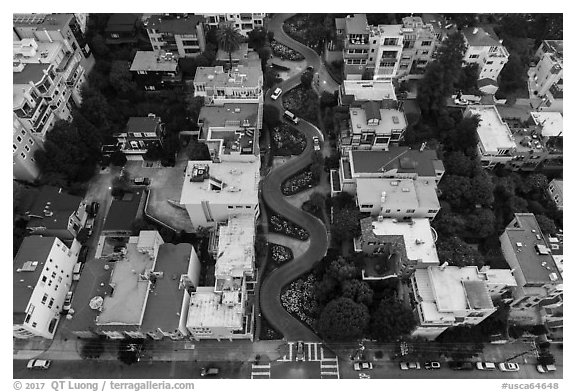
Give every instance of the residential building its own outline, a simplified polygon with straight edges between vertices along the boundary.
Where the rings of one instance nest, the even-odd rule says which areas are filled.
[[[33,234],[38,235],[58,237],[61,241],[68,242],[73,240],[84,226],[88,218],[87,207],[87,202],[81,197],[68,194],[63,192],[61,188],[49,186],[43,186],[30,210],[25,213],[29,220],[26,228]]]
[[[501,71],[508,60],[509,54],[507,50],[498,39],[490,34],[481,27],[470,27],[462,30],[466,46],[466,51],[464,55],[464,64],[478,64],[479,70],[478,80],[486,78],[496,81]]]
[[[479,90],[483,93],[487,95],[492,95],[496,93],[499,87],[497,82],[495,79],[487,78],[482,78],[477,81],[477,86]]]
[[[403,36],[403,44],[400,62],[398,69],[397,76],[401,78],[405,77],[414,78],[419,78],[423,76],[426,67],[441,40],[442,35],[439,30],[439,26],[434,23],[425,23],[421,17],[410,16],[402,19],[402,23],[401,32]]]
[[[344,106],[349,106],[356,102],[389,100],[393,101],[397,100],[393,84],[391,80],[344,80],[340,87],[339,96],[339,105]]]
[[[226,73],[222,66],[210,67],[198,67],[194,79],[194,96],[199,97],[204,97],[206,105],[222,105],[225,103],[254,103],[263,104],[263,77],[260,63],[255,66],[238,65]]]
[[[67,41],[39,42],[32,38],[25,38],[22,40],[13,42],[13,110],[23,127],[39,141],[44,141],[46,134],[53,126],[58,119],[71,120],[71,113],[72,105],[81,105],[81,89],[85,79],[85,71],[81,64],[82,54],[78,51],[74,52]]]
[[[476,266],[461,267],[449,266],[445,263],[441,266],[432,266],[422,269],[416,269],[410,279],[410,298],[417,323],[416,329],[412,332],[412,336],[422,337],[430,340],[434,339],[448,328],[460,325],[477,325],[497,310],[492,300],[497,298],[510,288],[517,285],[510,270],[496,270],[478,271]]]
[[[145,117],[130,117],[127,124],[125,132],[117,133],[113,135],[118,141],[119,150],[126,154],[127,160],[142,160],[144,155],[148,149],[154,147],[158,148],[161,147],[163,138],[165,133],[164,125],[159,117],[152,113]]]
[[[513,271],[517,286],[513,293],[513,301],[511,305],[511,318],[522,324],[535,325],[542,323],[540,312],[541,308],[557,308],[563,304],[563,281],[562,274],[553,256],[547,240],[541,231],[535,216],[530,213],[516,213],[514,219],[506,228],[500,239],[502,251],[507,262]]]
[[[42,148],[42,140],[35,137],[24,125],[18,116],[13,112],[13,178],[16,179],[31,182],[35,181],[40,175],[40,169],[37,165],[34,157],[36,152]]]
[[[536,66],[532,68],[528,71],[529,79],[529,84],[531,89],[530,93],[542,98],[542,104],[538,107],[543,110],[550,110],[562,112],[563,90],[563,40],[544,40],[537,51],[536,56],[539,60]]]
[[[24,239],[14,260],[13,267],[13,337],[21,339],[39,337],[52,340],[60,320],[62,308],[67,294],[71,287],[74,267],[77,261],[80,244],[76,242],[69,249],[60,239],[53,237],[31,236]]]
[[[66,326],[78,337],[85,338],[104,336],[110,339],[141,338],[181,340],[188,334],[181,320],[187,316],[187,293],[194,291],[198,285],[200,274],[200,262],[192,245],[183,243],[175,245],[165,243],[157,231],[141,231],[138,236],[122,237],[107,237],[102,240],[102,247],[96,255],[99,259],[97,263],[86,265],[76,290],[72,304],[73,313]],[[82,283],[85,278],[90,278],[90,282]]]
[[[229,14],[219,13],[221,14],[202,14],[206,19],[206,25],[210,28],[218,28],[221,23],[228,23],[235,27],[243,36],[247,36],[247,34],[255,28],[264,28],[264,18],[266,17],[266,13],[251,13]]]
[[[478,116],[480,120],[477,130],[478,140],[478,150],[480,157],[482,166],[488,169],[492,169],[498,164],[505,164],[513,159],[516,153],[517,145],[507,123],[502,120],[499,113],[494,105],[469,105],[464,112],[464,117]]]
[[[253,220],[259,215],[258,192],[260,161],[255,155],[253,161],[236,161],[224,160],[219,163],[204,161],[189,161],[185,173],[180,202],[186,209],[194,227],[214,226],[219,222],[227,221],[231,216],[240,215],[249,215]]]
[[[521,123],[516,119],[504,119],[508,125],[512,132],[513,137],[516,143],[516,148],[512,159],[506,163],[506,167],[512,170],[533,171],[537,169],[550,170],[562,170],[563,162],[563,117],[561,113],[557,112],[531,112],[529,120],[525,122]]]
[[[424,180],[372,178],[358,178],[356,181],[356,198],[361,213],[370,213],[373,217],[380,216],[384,218],[393,218],[401,220],[408,220],[414,218],[424,218],[433,219],[440,209],[440,205],[436,191],[436,184],[434,181]]]
[[[138,191],[125,193],[120,199],[113,199],[103,223],[102,234],[111,236],[116,235],[130,235],[133,231],[133,223],[141,216],[146,197],[144,197],[144,192],[140,190]]]
[[[216,249],[215,282],[213,287],[198,287],[196,291],[190,293],[189,304],[187,311],[186,328],[194,340],[213,339],[221,340],[246,339],[253,340],[254,316],[254,287],[256,283],[256,277],[254,245],[255,236],[254,221],[252,216],[240,215],[230,218],[226,224],[219,226],[217,238],[213,242],[212,246]]]
[[[258,159],[259,153],[258,141],[260,131],[262,127],[262,105],[255,103],[227,103],[220,106],[206,106],[202,107],[198,118],[199,140],[204,141],[207,145],[214,162],[233,161],[252,162]]]
[[[154,91],[169,88],[180,87],[182,84],[182,76],[178,64],[178,56],[166,52],[162,50],[154,51],[137,51],[131,64],[130,70],[134,79],[139,86],[147,91]]]
[[[205,50],[204,17],[198,15],[184,14],[164,14],[160,15],[152,15],[144,22],[153,50],[163,50],[168,53],[177,54],[180,58],[187,57],[194,57]]]
[[[136,44],[138,41],[136,26],[139,20],[139,16],[135,14],[123,13],[116,14],[113,14],[109,17],[105,31],[106,44]]]
[[[339,171],[335,173],[333,177],[337,176],[341,191],[356,193],[356,179],[364,178],[417,179],[437,184],[441,179],[445,171],[443,163],[438,157],[436,151],[427,149],[413,150],[408,147],[391,146],[387,151],[376,151],[354,150],[350,151],[341,158]]]
[[[82,33],[85,34],[87,29],[87,23],[89,15],[88,13],[74,13],[75,18],[77,22],[79,28]]]
[[[558,209],[562,211],[563,209],[563,181],[556,179],[552,179],[549,184],[547,190],[550,197],[554,202]]]

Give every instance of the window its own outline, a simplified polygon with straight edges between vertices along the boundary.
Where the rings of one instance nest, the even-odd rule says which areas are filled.
[[[27,145],[24,146],[24,147],[27,152],[31,151],[30,150],[30,147]]]
[[[434,209],[430,209],[429,211],[428,209],[428,213],[435,213],[438,211]]]
[[[42,276],[42,280],[41,281],[42,283],[46,283],[47,277],[46,276]]]
[[[119,39],[119,34],[115,33],[111,33],[111,38],[117,39],[118,37]]]
[[[147,74],[147,71],[137,71],[138,74],[142,75]]]
[[[372,44],[376,44],[376,40],[373,40]]]
[[[21,132],[22,135],[25,135],[26,133],[24,129],[22,129]]]
[[[54,303],[54,298],[51,298],[49,304],[48,303],[48,308],[51,309]]]
[[[430,46],[432,42],[433,41],[422,41],[421,46]]]
[[[22,151],[20,155],[22,159],[26,159],[26,154],[23,152]]]
[[[37,322],[33,322],[32,325],[33,329],[34,328],[37,326]]]
[[[34,145],[34,140],[32,139],[28,139],[28,143],[31,145]]]
[[[363,209],[369,208],[373,208],[373,205],[371,204],[363,204],[362,206],[361,204],[361,208],[365,208]]]
[[[374,53],[374,49],[371,49],[371,53]]]
[[[54,278],[56,277],[56,272],[55,271],[53,272],[52,273],[51,277]]]
[[[13,146],[13,154],[17,149],[17,147],[14,143]]]
[[[406,212],[409,213],[414,213],[415,211],[415,209],[407,209]]]
[[[385,38],[384,41],[383,45],[397,45],[397,39],[395,38]]]
[[[19,143],[22,142],[22,138],[19,136],[17,136],[17,140]]]
[[[385,213],[389,213],[392,211],[390,209],[386,209],[385,212]]]
[[[479,57],[479,55],[477,54],[471,54],[470,56],[469,54],[469,59],[475,59]]]
[[[248,205],[244,207],[247,209],[251,209],[251,206]]]
[[[487,64],[488,65],[493,64],[493,61],[487,61],[486,65]]]
[[[229,204],[228,209],[232,209],[235,207],[230,205]]]
[[[43,304],[45,304],[47,300],[48,296],[47,294],[44,294],[42,299],[41,302]]]
[[[428,55],[429,51],[425,50],[426,51],[422,51],[422,55]]]
[[[380,64],[381,67],[394,67],[396,63],[395,61],[382,61]]]
[[[145,90],[148,91],[153,91],[155,90],[155,86],[151,85],[152,86],[145,86]]]

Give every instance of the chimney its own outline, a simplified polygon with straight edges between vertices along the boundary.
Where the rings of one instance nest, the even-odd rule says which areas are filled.
[[[478,29],[476,26],[473,30],[472,34],[477,34],[478,30]]]

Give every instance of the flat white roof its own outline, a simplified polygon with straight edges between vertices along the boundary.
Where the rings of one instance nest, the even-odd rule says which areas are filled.
[[[353,95],[356,100],[361,100],[378,101],[384,99],[396,100],[397,99],[395,94],[394,87],[391,81],[359,80],[345,80],[343,83],[345,95]]]
[[[395,222],[395,219],[384,219],[380,222],[376,220],[372,222],[373,232],[376,235],[402,235],[404,239],[407,257],[411,260],[422,260],[423,263],[431,263],[438,264],[439,261],[429,221],[427,218],[414,218],[410,223],[406,222]]]
[[[445,266],[447,267],[430,267],[427,269],[431,281],[435,299],[439,311],[447,311],[471,310],[475,308],[471,305],[477,302],[489,307],[483,309],[493,308],[486,286],[479,277],[477,268],[473,266],[467,267]],[[484,285],[484,290],[467,290],[463,282],[476,282]]]
[[[241,205],[256,205],[258,202],[258,191],[260,160],[255,158],[254,162],[247,162],[225,161],[218,163],[214,163],[210,161],[189,161],[185,173],[180,202],[182,204],[200,204],[203,200],[216,204]],[[210,178],[197,182],[191,182],[192,174],[195,166],[203,166],[208,165]],[[218,190],[211,186],[212,179],[222,183],[222,189]]]
[[[226,225],[220,226],[218,242],[218,250],[215,268],[215,277],[242,277],[245,272],[252,272],[254,260],[254,249],[255,229],[253,216],[248,215],[231,218]]]
[[[405,117],[403,112],[395,109],[379,109],[381,119],[377,125],[367,125],[366,113],[364,109],[355,107],[350,109],[350,115],[352,130],[353,133],[359,133],[363,130],[367,130],[374,131],[378,135],[382,134],[387,135],[391,134],[392,130],[404,130],[407,126]]]
[[[563,115],[559,112],[530,112],[531,115],[535,123],[543,127],[541,133],[543,137],[552,137],[561,136],[563,131]]]
[[[219,293],[214,292],[214,287],[198,287],[196,292],[191,293],[188,317],[186,325],[188,329],[197,328],[213,328],[211,327],[238,329],[242,329],[243,305],[239,297],[239,292],[235,291]],[[224,297],[230,295],[229,299]],[[226,305],[227,300],[231,301]]]
[[[480,123],[478,127],[477,132],[480,142],[487,153],[496,153],[500,149],[513,149],[517,147],[512,134],[506,123],[501,118],[495,106],[491,105],[472,105],[467,107],[467,112],[473,115],[479,115],[480,119]]]
[[[367,178],[356,178],[357,189],[357,193],[359,204],[370,204],[383,206],[392,210],[399,209],[403,210],[410,209],[424,208],[431,209],[440,209],[440,204],[436,193],[434,181],[425,180],[399,179]],[[381,202],[383,192],[385,192],[384,203]]]
[[[487,284],[502,285],[513,287],[517,286],[517,282],[512,273],[511,270],[505,269],[487,269],[480,273],[485,276]]]

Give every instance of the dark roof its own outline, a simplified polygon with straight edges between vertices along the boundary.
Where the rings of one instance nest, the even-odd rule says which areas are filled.
[[[380,103],[375,101],[369,101],[362,104],[362,107],[365,112],[366,118],[366,120],[370,120],[375,119],[381,120],[380,109]]]
[[[493,79],[489,78],[483,78],[479,80],[478,79],[477,85],[479,88],[492,85],[493,86],[498,86],[497,82]]]
[[[376,173],[383,172],[397,168],[399,173],[410,173],[414,172],[421,176],[435,176],[435,164],[438,160],[437,154],[435,150],[426,150],[422,151],[409,149],[408,147],[390,147],[389,151],[362,151],[360,150],[352,151],[352,160],[355,173]]]
[[[70,22],[74,15],[70,14],[52,13],[54,14],[39,14],[30,13],[26,14],[13,14],[13,27],[29,26],[33,26],[40,30],[55,31],[64,29]]]
[[[183,295],[184,291],[179,289],[180,276],[187,273],[191,255],[192,245],[183,243],[177,245],[166,243],[160,246],[155,267],[155,272],[163,272],[164,276],[156,281],[154,289],[149,292],[148,298],[141,326],[142,332],[153,332],[158,328],[166,332],[174,332],[178,329],[179,323],[179,314],[181,310]]]
[[[44,70],[48,70],[51,64],[46,64],[44,63],[40,64],[36,64],[26,63],[23,70],[20,72],[13,72],[13,84],[26,84],[30,82],[38,83],[44,76]]]
[[[24,239],[14,260],[13,265],[13,313],[24,313],[33,291],[43,270],[45,263],[56,240],[54,237],[30,236]],[[25,263],[30,261],[37,261],[38,263],[33,271],[16,271],[23,268]]]
[[[157,126],[159,125],[161,121],[160,117],[130,117],[127,124],[127,132],[152,132],[156,133]]]
[[[551,52],[555,52],[557,54],[562,57],[563,55],[563,40],[546,40],[542,42],[544,43],[544,50],[549,53]]]
[[[486,31],[480,27],[470,27],[463,30],[462,32],[466,38],[470,46],[502,46],[497,37],[493,37]],[[473,32],[477,29],[476,33]]]
[[[399,273],[402,259],[400,254],[396,252],[386,252],[385,254],[369,256],[365,256],[363,259],[364,264],[363,275],[370,278],[383,278],[389,276],[391,277]]]
[[[368,34],[368,24],[366,14],[356,14],[351,17],[345,18],[345,30],[347,34]]]
[[[70,216],[77,211],[83,198],[78,196],[74,196],[66,193],[60,188],[49,186],[45,186],[41,188],[37,198],[28,213],[31,218],[28,227],[35,227],[39,225],[46,227],[48,229],[67,229]],[[45,210],[51,212],[51,216],[46,216]]]
[[[490,309],[494,307],[487,289],[486,285],[484,281],[462,281],[465,290],[468,303],[471,309]]]
[[[143,193],[141,190],[127,195],[132,195],[131,200],[113,200],[110,208],[104,222],[103,231],[107,231],[132,232],[132,224],[138,212]]]
[[[105,30],[106,32],[123,31],[129,31],[133,30],[138,19],[138,15],[126,13],[122,13],[120,14],[112,14],[108,20],[107,26]]]
[[[147,28],[151,28],[164,33],[170,33],[183,35],[186,34],[196,34],[196,26],[200,23],[205,22],[205,17],[198,15],[190,15],[186,17],[182,17],[178,18],[173,16],[152,15],[148,20]]]

